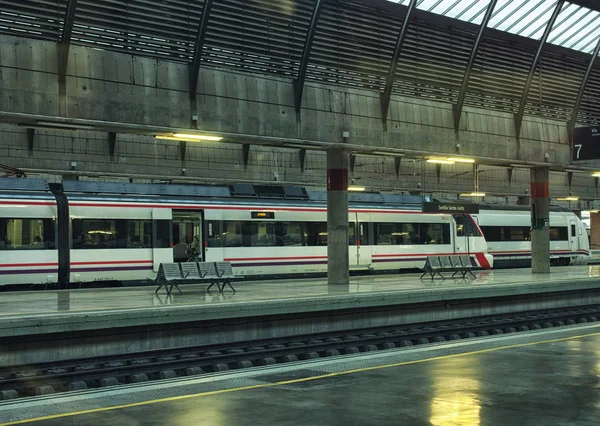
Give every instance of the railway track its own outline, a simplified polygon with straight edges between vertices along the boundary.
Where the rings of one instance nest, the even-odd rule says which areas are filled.
[[[314,335],[297,336],[287,339],[276,339],[264,341],[240,342],[234,344],[179,348],[150,352],[127,354],[102,358],[72,360],[0,369],[0,400],[119,385],[186,376],[196,376],[204,373],[246,368],[311,359],[351,354],[463,339],[518,332],[598,321],[600,317],[600,304],[586,307],[529,312],[510,315],[481,317],[448,322],[426,323]]]

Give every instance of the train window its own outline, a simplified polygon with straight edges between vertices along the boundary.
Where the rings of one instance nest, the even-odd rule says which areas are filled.
[[[0,250],[34,250],[55,249],[55,221],[52,219],[16,219],[2,218],[0,221]]]
[[[456,229],[458,237],[471,236],[479,236],[479,233],[473,219],[462,214],[460,215],[454,215],[454,219],[456,223],[457,227]]]
[[[450,244],[450,224],[412,223],[377,223],[375,226],[376,235],[375,236],[375,244],[380,245],[411,245],[434,244]]]
[[[245,221],[241,222],[233,221],[207,221],[207,239],[208,247],[258,247],[281,246],[327,246],[327,222],[305,222]],[[349,245],[357,245],[356,223],[348,223]],[[367,225],[361,223],[358,228],[361,233],[358,237],[361,244],[367,244]]]
[[[327,222],[306,222],[306,246],[327,246]]]
[[[73,219],[72,223],[73,249],[104,249],[127,248],[153,248],[153,222],[150,220],[126,220],[104,219]],[[168,228],[171,222],[167,220],[160,220],[156,222],[157,236],[157,248],[166,248],[170,247],[170,233]]]
[[[571,227],[571,236],[576,236],[576,225],[572,224]]]
[[[550,230],[550,241],[568,241],[569,239],[568,232],[568,228],[566,227],[551,227]]]
[[[481,228],[486,240],[490,242],[517,241],[531,241],[531,231],[529,227],[520,227],[516,226],[512,227],[508,226],[483,226]]]
[[[284,222],[278,222],[276,226],[276,234],[278,245],[287,246],[304,246],[305,225],[304,223]]]
[[[450,225],[448,224],[437,223],[431,224],[423,224],[423,223],[419,225],[420,227],[420,232],[419,232],[421,244],[450,244]]]
[[[222,223],[221,242],[221,247],[242,247],[242,222],[231,221],[227,221]]]
[[[356,239],[359,245],[367,245],[369,244],[368,237],[368,224],[361,221],[358,225],[358,234]]]
[[[277,239],[275,233],[275,223],[271,222],[244,222],[243,228],[243,238],[244,244],[242,246],[249,247],[277,246]]]
[[[464,237],[465,235],[465,216],[463,215],[455,215],[454,218],[456,223],[457,229],[456,227],[457,236],[460,237]]]
[[[148,220],[127,220],[127,239],[126,248],[152,248],[152,221]]]

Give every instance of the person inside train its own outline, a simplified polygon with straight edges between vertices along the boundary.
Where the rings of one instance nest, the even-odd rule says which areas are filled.
[[[34,249],[42,249],[44,248],[44,244],[40,236],[36,236],[34,237],[34,241],[31,245],[31,248]]]

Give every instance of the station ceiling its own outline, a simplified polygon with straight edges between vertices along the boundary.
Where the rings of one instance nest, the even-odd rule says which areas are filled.
[[[590,8],[592,2],[565,2],[549,37],[548,43],[591,54],[595,48],[600,32],[600,11],[597,10],[600,4],[596,4],[596,8]],[[558,2],[557,0],[499,0],[487,27],[536,40],[540,39]],[[480,25],[487,9],[490,4],[490,0],[418,0],[416,8],[447,17],[475,24]],[[407,6],[411,0],[386,0],[395,3]]]
[[[386,80],[409,0],[69,0],[0,0],[0,33],[55,42],[63,41],[68,27],[70,44],[188,64],[201,55],[202,66],[294,80],[304,67],[307,81],[332,86],[361,89],[382,93],[386,88]],[[461,86],[483,15],[490,0],[418,0],[416,14],[411,18],[395,71],[391,93],[396,95],[455,104],[464,91]],[[558,0],[498,0],[495,11],[472,66],[472,74],[464,102],[468,106],[516,114],[520,112],[523,94],[541,35]],[[572,123],[572,115],[593,50],[600,39],[600,10],[591,7],[597,0],[573,0],[565,2],[536,66],[524,114]],[[576,122],[586,125],[600,125],[600,68],[597,63],[589,76],[576,116]],[[321,8],[307,60],[302,59],[316,4]],[[203,14],[206,5],[212,5],[206,21]],[[200,38],[200,27],[204,21],[206,33]]]

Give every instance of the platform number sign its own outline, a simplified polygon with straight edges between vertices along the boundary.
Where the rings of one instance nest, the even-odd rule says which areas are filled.
[[[575,128],[573,134],[573,161],[587,160],[600,159],[600,127],[582,127],[580,128]]]

